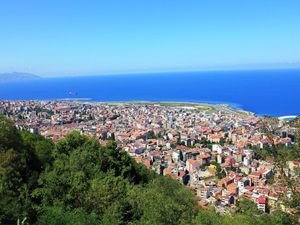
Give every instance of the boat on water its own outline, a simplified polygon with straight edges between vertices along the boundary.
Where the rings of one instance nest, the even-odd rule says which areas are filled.
[[[77,95],[77,93],[75,93],[69,92],[69,95]]]

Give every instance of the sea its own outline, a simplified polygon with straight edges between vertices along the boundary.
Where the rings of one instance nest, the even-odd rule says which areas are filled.
[[[273,116],[300,115],[300,69],[278,69],[274,70],[251,70],[217,71],[183,72],[155,73],[133,74],[105,75],[62,77],[50,77],[37,80],[6,82],[0,83],[0,99],[5,100],[50,100],[68,98],[90,98],[95,102],[134,101],[150,101],[159,102],[166,101],[223,104],[229,104],[233,109],[245,110],[253,112],[258,116],[268,115]],[[69,95],[70,92],[79,93],[76,95]]]

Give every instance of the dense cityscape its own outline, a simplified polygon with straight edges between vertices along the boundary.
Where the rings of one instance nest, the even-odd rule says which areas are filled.
[[[38,133],[48,139],[52,139],[54,143],[75,130],[81,134],[96,138],[103,147],[111,141],[116,141],[118,151],[126,151],[137,163],[144,164],[149,170],[153,170],[158,174],[171,177],[179,182],[195,194],[199,205],[205,209],[213,209],[223,215],[238,210],[239,201],[245,198],[251,201],[264,213],[270,213],[279,209],[287,213],[294,213],[295,209],[290,207],[286,202],[290,199],[293,191],[288,185],[282,185],[282,175],[288,175],[291,179],[298,180],[298,174],[295,172],[299,166],[299,161],[291,159],[280,169],[274,160],[262,154],[271,149],[273,145],[289,148],[293,147],[296,129],[292,127],[283,127],[274,135],[271,141],[269,134],[263,132],[259,117],[219,106],[195,104],[195,106],[173,105],[168,106],[158,103],[107,103],[67,101],[24,101],[0,100],[0,112],[10,118],[18,129]],[[285,121],[278,120],[277,127],[284,126]]]

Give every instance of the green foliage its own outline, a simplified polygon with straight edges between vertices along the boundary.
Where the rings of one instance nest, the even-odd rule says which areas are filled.
[[[222,179],[222,178],[226,177],[226,173],[222,170],[221,165],[215,161],[212,161],[211,164],[216,166],[216,177],[217,175],[218,179]]]
[[[48,225],[55,224],[79,224],[77,225],[84,224],[101,224],[101,221],[96,214],[92,213],[91,214],[86,212],[84,208],[77,208],[71,211],[65,209],[61,207],[51,207],[49,208],[48,208],[40,215],[36,224],[50,224]]]
[[[163,138],[162,134],[159,132],[156,136],[153,130],[150,130],[147,135],[147,139],[154,139]]]
[[[36,200],[31,198],[31,195],[34,189],[37,188],[39,175],[43,169],[42,167],[43,163],[50,163],[45,158],[43,154],[47,152],[51,154],[52,148],[52,142],[36,134],[32,134],[28,132],[21,132],[17,130],[12,121],[0,115],[0,195],[0,223],[15,223],[19,217],[20,218],[28,217],[30,223],[36,219],[36,212],[33,205],[36,204]]]
[[[47,109],[43,109],[40,107],[36,107],[36,108],[29,110],[32,111],[36,111],[36,113],[45,112],[49,114],[49,115],[53,115],[54,114],[53,111]]]
[[[150,130],[147,135],[147,139],[156,139],[156,135],[155,135],[154,131]]]
[[[108,119],[113,120],[114,120],[118,118],[120,115],[116,115],[112,116],[111,118]]]
[[[253,202],[251,207],[246,207],[246,213],[238,213],[221,215],[213,211],[205,210],[201,209],[198,214],[196,218],[193,220],[192,224],[203,225],[238,225],[242,224],[249,225],[266,225],[283,224],[288,225],[293,224],[297,224],[297,221],[293,221],[291,215],[283,212],[279,210],[271,214],[272,215],[264,214],[259,216],[250,213],[252,210],[252,213],[256,213],[257,209]],[[253,204],[255,207],[254,209]]]
[[[223,146],[224,146],[225,142],[226,144],[226,139],[222,138],[220,141],[220,145]]]
[[[292,216],[279,211],[271,215],[261,215],[254,204],[246,199],[242,199],[237,203],[238,213],[222,216],[212,211],[200,209],[193,193],[178,182],[169,176],[159,176],[153,171],[147,169],[145,165],[138,163],[124,151],[119,151],[115,142],[110,142],[104,147],[100,145],[97,139],[82,135],[75,130],[55,144],[51,141],[39,135],[17,130],[13,122],[0,115],[0,223],[14,224],[19,220],[26,218],[28,223],[47,224],[291,224],[296,223]],[[219,164],[212,162],[217,168],[218,176],[224,175]]]
[[[103,215],[104,222],[112,221],[114,220],[118,225],[119,221],[131,221],[134,214],[132,207],[129,201],[129,191],[131,188],[129,181],[120,176],[116,177],[112,175],[114,173],[108,173],[106,177],[102,179],[101,178],[95,179],[91,182],[90,190],[87,193],[85,200],[86,201],[84,205],[86,206],[88,212],[97,214],[98,215]]]
[[[10,149],[13,149],[19,152],[20,150],[21,152],[22,141],[19,130],[14,126],[14,122],[7,118],[3,115],[0,115],[0,151],[6,151]]]
[[[192,148],[196,148],[196,146],[194,145],[187,145],[187,147]]]
[[[221,172],[222,169],[221,168],[220,164],[215,161],[212,161],[211,164],[216,166],[216,172],[219,172],[217,173]]]
[[[163,138],[162,134],[159,132],[156,137],[158,139],[159,138]]]
[[[180,136],[177,140],[176,145],[181,145],[181,139]]]
[[[221,216],[221,215],[212,211],[201,209],[198,214],[196,218],[194,219],[193,224],[198,225],[213,225],[217,224],[219,225],[224,224],[224,220],[225,216]]]
[[[273,174],[267,181],[267,183],[271,184],[271,185],[275,183],[275,179],[274,181],[275,176]]]
[[[103,140],[106,140],[115,141],[115,136],[113,132],[110,137],[104,137]]]
[[[54,144],[51,139],[47,139],[40,135],[36,133],[31,133],[27,131],[25,131],[21,133],[21,134],[23,141],[24,146],[28,149],[30,149],[34,150],[36,155],[39,159],[40,162],[44,168],[52,163],[53,160],[52,155],[52,151],[54,147]]]
[[[166,177],[159,177],[150,182],[147,188],[144,192],[137,192],[138,204],[141,208],[143,212],[143,214],[140,220],[141,224],[187,224],[191,223],[191,220],[196,216],[198,209],[196,201],[193,195],[189,190],[184,188],[180,183],[168,176]]]
[[[206,138],[204,138],[200,140],[199,143],[199,144],[206,145],[209,143]]]
[[[145,184],[157,176],[153,171],[149,171],[144,165],[135,163],[137,162],[124,151],[117,150],[116,142],[110,142],[104,147],[100,146],[99,142],[94,138],[89,138],[74,131],[67,135],[66,138],[58,141],[53,151],[54,162],[52,168],[48,167],[40,176],[39,183],[41,187],[36,189],[33,194],[34,197],[41,199],[41,205],[38,210],[43,215],[49,215],[44,213],[44,208],[55,207],[66,208],[72,210],[84,206],[86,212],[102,216],[103,221],[119,218],[115,223],[126,220],[131,220],[132,217],[128,213],[132,207],[127,196],[130,189],[131,191],[131,185]]]
[[[182,150],[180,150],[179,155],[181,161],[183,161],[183,155]]]
[[[239,198],[236,204],[237,209],[238,207],[238,211],[246,215],[251,216],[255,215],[259,215],[263,213],[263,211],[258,209],[256,205],[250,200],[246,198],[241,198],[240,200]]]

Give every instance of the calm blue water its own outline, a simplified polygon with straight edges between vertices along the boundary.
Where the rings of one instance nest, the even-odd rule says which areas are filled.
[[[161,101],[181,101],[215,103],[225,103],[229,104],[236,109],[242,109],[252,111],[260,115],[282,116],[285,115],[300,115],[300,69],[291,69],[287,70],[259,70],[237,71],[217,71],[195,72],[162,73],[148,74],[86,76],[72,77],[44,78],[39,80],[10,82],[0,83],[0,99],[7,100],[28,100],[33,99],[44,100],[64,98],[91,98],[95,101],[121,101],[138,100]],[[78,92],[78,96],[70,96],[68,92]]]

